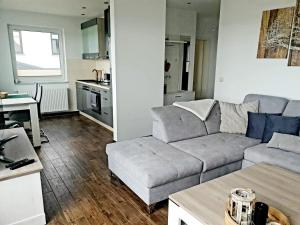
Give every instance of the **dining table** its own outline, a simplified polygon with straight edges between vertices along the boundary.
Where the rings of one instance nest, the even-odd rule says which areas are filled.
[[[0,100],[0,127],[4,120],[4,113],[16,111],[19,111],[28,110],[30,114],[30,120],[32,133],[33,145],[35,147],[40,147],[41,145],[40,130],[39,119],[38,114],[37,101],[27,94],[23,93],[18,93],[14,94],[8,94],[7,98],[1,99]]]

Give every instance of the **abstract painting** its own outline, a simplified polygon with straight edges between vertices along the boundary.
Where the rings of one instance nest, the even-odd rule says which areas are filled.
[[[294,22],[292,33],[292,37],[289,56],[288,66],[300,66],[300,1],[298,0],[297,3]]]
[[[258,49],[257,58],[282,58],[286,59],[288,55],[292,28],[294,15],[295,7],[290,7],[288,8],[284,8],[265,11],[263,12]]]

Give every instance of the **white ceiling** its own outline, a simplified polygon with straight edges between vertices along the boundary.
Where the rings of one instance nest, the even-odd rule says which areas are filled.
[[[108,7],[104,3],[105,0],[0,0],[0,8],[4,9],[17,10],[33,12],[45,13],[58,15],[71,16],[80,16],[84,18],[87,18],[99,16],[103,16],[104,10]],[[86,9],[82,9],[82,7],[86,7]],[[86,15],[81,15],[83,13]]]
[[[219,15],[220,7],[220,0],[167,0],[167,6],[169,7],[182,9],[191,10],[197,11],[201,16],[217,16]],[[189,3],[191,4],[186,4]]]
[[[90,18],[98,16],[103,16],[103,11],[108,7],[103,3],[107,0],[0,0],[0,8],[5,9],[26,11],[68,16],[80,16],[84,18]],[[220,0],[167,0],[168,7],[197,11],[200,15],[207,16],[218,16],[220,7]],[[87,9],[81,9],[84,5]],[[186,4],[190,2],[192,4]],[[81,15],[83,13],[86,15]]]

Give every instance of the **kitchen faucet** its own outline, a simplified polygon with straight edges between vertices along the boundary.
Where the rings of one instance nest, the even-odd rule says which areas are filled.
[[[96,80],[98,83],[99,79],[99,71],[95,69],[93,69],[92,72],[96,72]]]
[[[102,82],[103,80],[102,73],[103,75],[103,70],[101,70],[93,69],[92,72],[96,72],[96,81],[98,82]]]

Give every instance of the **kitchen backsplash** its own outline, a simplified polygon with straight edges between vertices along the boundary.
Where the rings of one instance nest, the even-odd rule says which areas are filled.
[[[92,60],[72,59],[68,59],[67,62],[68,75],[69,83],[74,85],[76,80],[91,79],[95,79],[95,74],[91,71],[96,68],[96,62]]]
[[[96,63],[96,69],[101,70],[105,71],[103,72],[106,73],[110,73],[111,63],[110,65],[110,60],[97,60]]]

